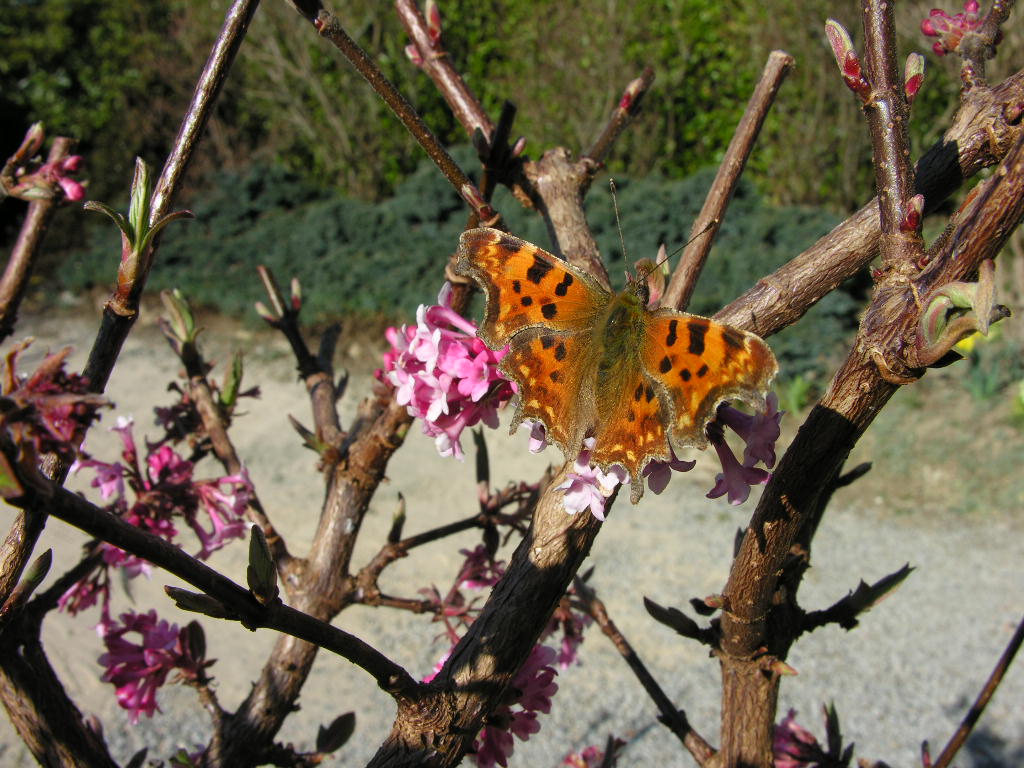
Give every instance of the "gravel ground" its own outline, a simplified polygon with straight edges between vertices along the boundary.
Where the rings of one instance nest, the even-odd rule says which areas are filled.
[[[918,765],[919,743],[927,738],[936,753],[958,724],[1024,613],[1024,524],[1006,509],[985,517],[939,508],[912,515],[888,515],[878,500],[862,502],[853,487],[840,492],[819,532],[800,602],[809,609],[828,606],[861,580],[873,581],[909,562],[916,570],[897,592],[865,617],[854,632],[828,627],[801,639],[788,660],[800,673],[782,685],[780,713],[795,707],[801,722],[822,737],[821,705],[835,702],[846,739],[856,743],[855,755],[901,766]],[[736,508],[702,498],[714,469],[706,458],[689,477],[677,478],[661,498],[648,494],[638,507],[618,503],[592,553],[593,582],[615,619],[659,681],[705,737],[715,742],[720,694],[717,665],[703,649],[648,619],[641,598],[686,608],[687,599],[720,591],[726,576],[734,533],[749,518],[751,504]],[[552,711],[530,742],[517,744],[512,766],[554,767],[568,751],[604,741],[610,733],[630,740],[623,766],[694,765],[656,720],[654,708],[602,635],[591,631],[583,647],[583,664],[562,672]],[[296,443],[283,414],[309,421],[306,399],[277,340],[234,330],[231,344],[253,347],[248,370],[258,370],[263,395],[237,424],[236,439],[267,507],[295,553],[306,547],[321,497],[310,453],[295,448],[283,453],[276,446]],[[167,685],[158,697],[165,714],[132,727],[115,704],[110,686],[97,681],[100,644],[92,630],[94,614],[72,620],[60,614],[47,621],[43,639],[56,669],[83,710],[101,716],[116,758],[124,760],[147,743],[154,758],[203,741],[209,731],[191,690]],[[395,460],[363,530],[355,562],[365,561],[386,534],[398,490],[409,500],[409,534],[469,513],[473,504],[472,464],[440,459],[415,428]],[[333,764],[362,766],[386,734],[394,713],[389,699],[360,672],[322,653],[295,713],[285,725],[280,738],[308,749],[319,725],[352,708],[358,712],[357,734]],[[962,768],[1007,768],[1024,765],[1024,667],[1013,666],[957,763]],[[121,412],[134,413],[140,431],[151,430],[151,405],[167,401],[164,386],[177,368],[151,328],[143,327],[130,341],[109,389]],[[417,676],[427,673],[443,649],[423,617],[357,607],[344,613],[336,623],[370,641]],[[275,639],[272,633],[207,620],[208,647],[222,705],[232,708],[243,698]],[[455,542],[429,546],[391,568],[384,583],[390,593],[411,595],[423,585],[448,585],[457,567],[454,549],[475,543],[467,534]],[[547,457],[524,456],[523,439],[495,434],[489,436],[495,481],[536,477]],[[79,366],[92,329],[88,322],[51,317],[26,324],[38,338],[36,350],[73,343]],[[154,606],[170,621],[188,621],[162,594],[162,585],[178,582],[157,572],[148,583],[132,584],[138,607]],[[74,559],[83,536],[56,520],[48,526],[45,545],[55,547],[57,573]],[[0,721],[0,764],[32,763],[6,719]],[[211,564],[244,582],[245,546],[220,551]],[[91,451],[109,458],[112,444],[101,425],[88,440]],[[360,378],[350,387],[354,397],[363,391]],[[130,602],[121,596],[114,606],[122,611]]]

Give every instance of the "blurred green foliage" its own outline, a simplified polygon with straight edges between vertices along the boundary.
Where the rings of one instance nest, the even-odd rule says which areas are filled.
[[[345,315],[377,315],[409,322],[418,304],[434,302],[443,280],[443,266],[455,247],[466,217],[464,206],[433,167],[426,162],[396,188],[396,196],[374,203],[350,199],[310,184],[279,167],[254,166],[243,174],[226,172],[193,209],[197,219],[170,227],[166,232],[150,282],[151,289],[180,288],[191,302],[213,307],[229,315],[254,317],[252,304],[263,297],[254,267],[267,264],[282,283],[297,275],[302,282],[307,319],[323,319]],[[751,286],[756,279],[784,263],[838,223],[837,217],[820,209],[771,206],[748,184],[740,184],[689,311],[709,315]],[[596,187],[589,196],[588,217],[614,281],[621,288],[626,270],[640,257],[653,257],[662,242],[672,251],[684,244],[714,174],[706,170],[684,180],[618,178],[619,201],[629,262],[623,256],[608,187]],[[787,375],[794,376],[818,367],[855,325],[856,302],[846,290],[827,295],[802,322],[771,339]],[[89,249],[77,254],[58,272],[65,288],[74,292],[111,283],[119,247],[118,232],[107,226]],[[550,248],[541,218],[520,208],[506,192],[494,199],[499,210],[506,211],[511,232]],[[464,146],[455,155],[464,162],[473,153]]]
[[[858,4],[819,0],[782,0],[773,3],[672,0],[635,4],[541,0],[441,0],[445,45],[454,63],[493,117],[506,98],[520,107],[515,132],[526,136],[533,157],[555,144],[582,151],[594,140],[628,82],[649,64],[658,76],[640,115],[621,138],[609,163],[613,173],[683,178],[721,157],[770,50],[790,51],[798,63],[779,94],[747,173],[772,202],[824,205],[847,211],[869,199],[872,187],[867,130],[854,100],[842,85],[823,36],[824,18],[835,15],[859,39]],[[181,0],[139,4],[129,0],[0,0],[0,108],[7,118],[0,130],[3,146],[14,146],[27,124],[42,118],[54,132],[80,137],[94,196],[104,199],[127,184],[135,154],[158,164],[174,137],[193,84],[221,22],[225,4],[191,3]],[[262,5],[229,77],[190,176],[195,184],[217,169],[241,169],[255,161],[285,167],[318,184],[337,184],[351,197],[378,199],[394,194],[399,182],[414,171],[422,155],[394,118],[348,63],[283,2]],[[404,56],[406,37],[390,3],[351,0],[341,12],[341,20],[447,144],[467,139],[431,81]],[[925,85],[915,105],[912,129],[916,152],[938,137],[957,99],[956,63],[935,60],[931,53]],[[901,53],[930,48],[916,29],[928,3],[911,1],[900,6],[897,23]],[[1000,56],[1012,60],[1015,40],[1006,40]]]

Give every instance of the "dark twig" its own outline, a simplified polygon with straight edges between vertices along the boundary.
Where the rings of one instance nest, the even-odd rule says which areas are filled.
[[[209,56],[151,199],[150,222],[155,223],[170,212],[174,200],[231,65],[243,39],[249,23],[258,5],[258,0],[234,0]],[[123,344],[137,317],[139,304],[159,241],[157,237],[139,267],[136,281],[127,291],[123,301],[114,297],[105,305],[101,326],[93,345],[85,371],[95,392],[103,391]]]
[[[220,604],[229,617],[239,621],[249,629],[266,628],[289,634],[336,653],[364,669],[376,679],[383,689],[396,694],[400,691],[410,690],[417,685],[403,669],[357,637],[276,601],[263,606],[255,600],[250,592],[163,539],[140,529],[97,507],[78,495],[52,484],[45,490],[47,507],[53,516],[143,559],[177,576]],[[34,503],[41,490],[32,492],[21,503]]]
[[[338,48],[390,108],[426,152],[459,194],[479,216],[480,221],[488,226],[495,226],[500,220],[499,214],[485,202],[474,184],[458,165],[405,98],[383,74],[377,65],[347,33],[333,14],[324,10],[319,13],[316,25],[320,34]]]
[[[965,741],[983,713],[985,708],[1000,684],[1021,645],[1024,640],[1024,619],[1022,619],[1015,632],[971,708],[952,737],[934,763],[933,768],[947,768]]]
[[[301,291],[297,278],[293,279],[291,301],[286,301],[271,270],[261,265],[257,270],[272,306],[269,311],[257,306],[265,321],[285,336],[297,361],[297,368],[310,397],[315,433],[325,467],[333,467],[340,458],[340,450],[345,438],[337,408],[339,392],[333,378],[333,369],[330,365],[330,359],[333,355],[334,345],[328,342],[314,357],[305,341],[299,319],[301,308]],[[332,338],[336,341],[336,332],[331,332]]]
[[[0,342],[13,334],[17,321],[18,310],[50,222],[63,198],[62,193],[48,199],[37,199],[30,202],[17,239],[0,282]],[[47,163],[57,163],[70,155],[76,143],[74,139],[59,136],[54,139],[47,159]]]
[[[793,57],[781,51],[773,51],[769,57],[757,86],[737,127],[701,210],[691,228],[690,239],[673,274],[663,299],[663,305],[683,310],[688,305],[712,245],[723,220],[727,207],[768,112],[784,79],[793,66]]]
[[[634,649],[609,616],[604,604],[584,581],[577,577],[574,581],[575,590],[581,601],[583,609],[590,615],[609,639],[637,678],[660,712],[659,720],[671,730],[700,766],[707,766],[715,754],[715,750],[692,728],[683,710],[678,710],[651,674]]]

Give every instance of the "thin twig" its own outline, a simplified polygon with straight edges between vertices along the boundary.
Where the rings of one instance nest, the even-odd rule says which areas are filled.
[[[682,255],[663,298],[663,305],[683,310],[688,305],[714,240],[724,218],[725,212],[763,123],[784,79],[793,66],[793,57],[783,51],[772,51],[734,134],[701,210],[691,227],[690,240]]]
[[[595,591],[578,577],[574,581],[575,590],[580,597],[583,607],[610,640],[660,711],[659,720],[671,730],[700,766],[706,766],[715,754],[715,750],[692,728],[683,710],[677,709],[642,661],[637,653],[608,614],[605,605],[596,595]]]
[[[1024,619],[1022,619],[1004,651],[971,708],[965,716],[957,730],[933,764],[933,768],[947,768],[965,741],[983,713],[985,708],[1000,684],[1015,655],[1024,641]]]
[[[640,76],[629,83],[624,92],[610,118],[606,123],[600,135],[591,147],[584,155],[597,163],[603,163],[615,142],[639,111],[642,99],[654,81],[655,75],[653,68],[649,66],[644,68]]]
[[[878,255],[879,205],[876,197],[809,248],[766,277],[714,315],[716,320],[738,326],[766,337],[795,322],[822,298],[865,267]],[[945,135],[928,150],[918,163],[915,172],[916,192],[925,195],[925,213],[934,210],[968,179],[984,168],[998,163],[1014,145],[1022,132],[1021,111],[1012,107],[1024,102],[1024,71],[1016,73],[992,90],[976,89],[969,93]]]
[[[880,248],[883,268],[897,269],[906,273],[913,271],[923,255],[923,242],[920,236],[920,227],[909,228],[906,224],[910,210],[910,200],[914,193],[914,170],[910,160],[910,148],[908,131],[909,109],[901,75],[897,68],[895,49],[895,25],[892,4],[883,0],[867,0],[862,11],[865,35],[865,75],[871,87],[870,98],[864,106],[872,139],[873,157],[880,215]]]
[[[34,266],[41,251],[41,246],[51,220],[63,198],[61,193],[51,198],[33,200],[29,205],[17,239],[0,282],[0,341],[7,339],[15,330],[18,310]],[[75,139],[59,136],[54,139],[47,159],[47,163],[57,163],[70,155],[76,143]]]
[[[982,25],[971,33],[964,36],[957,50],[962,59],[961,79],[966,91],[976,87],[986,87],[986,60],[995,56],[995,47],[1001,33],[1001,27],[1007,20],[1016,0],[995,0]]]
[[[459,194],[477,213],[481,221],[493,227],[500,219],[499,215],[485,202],[474,184],[453,159],[408,101],[384,75],[376,64],[356,42],[348,35],[337,18],[324,9],[318,16],[317,25],[320,34],[338,48],[390,108],[438,167]]]
[[[236,0],[230,8],[199,79],[194,93],[151,199],[150,222],[155,223],[169,213],[189,163],[192,158],[225,79],[258,4],[258,0]],[[128,292],[123,304],[116,309],[113,298],[105,305],[101,326],[93,345],[85,371],[95,392],[103,391],[123,344],[137,317],[139,304],[159,243],[158,235],[139,267],[137,279]]]
[[[395,4],[397,15],[413,44],[418,50],[422,60],[420,67],[431,79],[459,122],[470,137],[478,128],[489,142],[492,138],[494,126],[478,99],[452,64],[450,57],[441,44],[441,34],[431,35],[427,22],[414,0],[396,0]]]

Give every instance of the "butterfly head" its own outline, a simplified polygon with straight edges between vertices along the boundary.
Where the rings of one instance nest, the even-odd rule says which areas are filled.
[[[626,273],[627,290],[636,295],[642,305],[650,310],[658,307],[665,288],[665,275],[664,262],[656,263],[649,259],[641,259],[636,264],[636,275]]]

